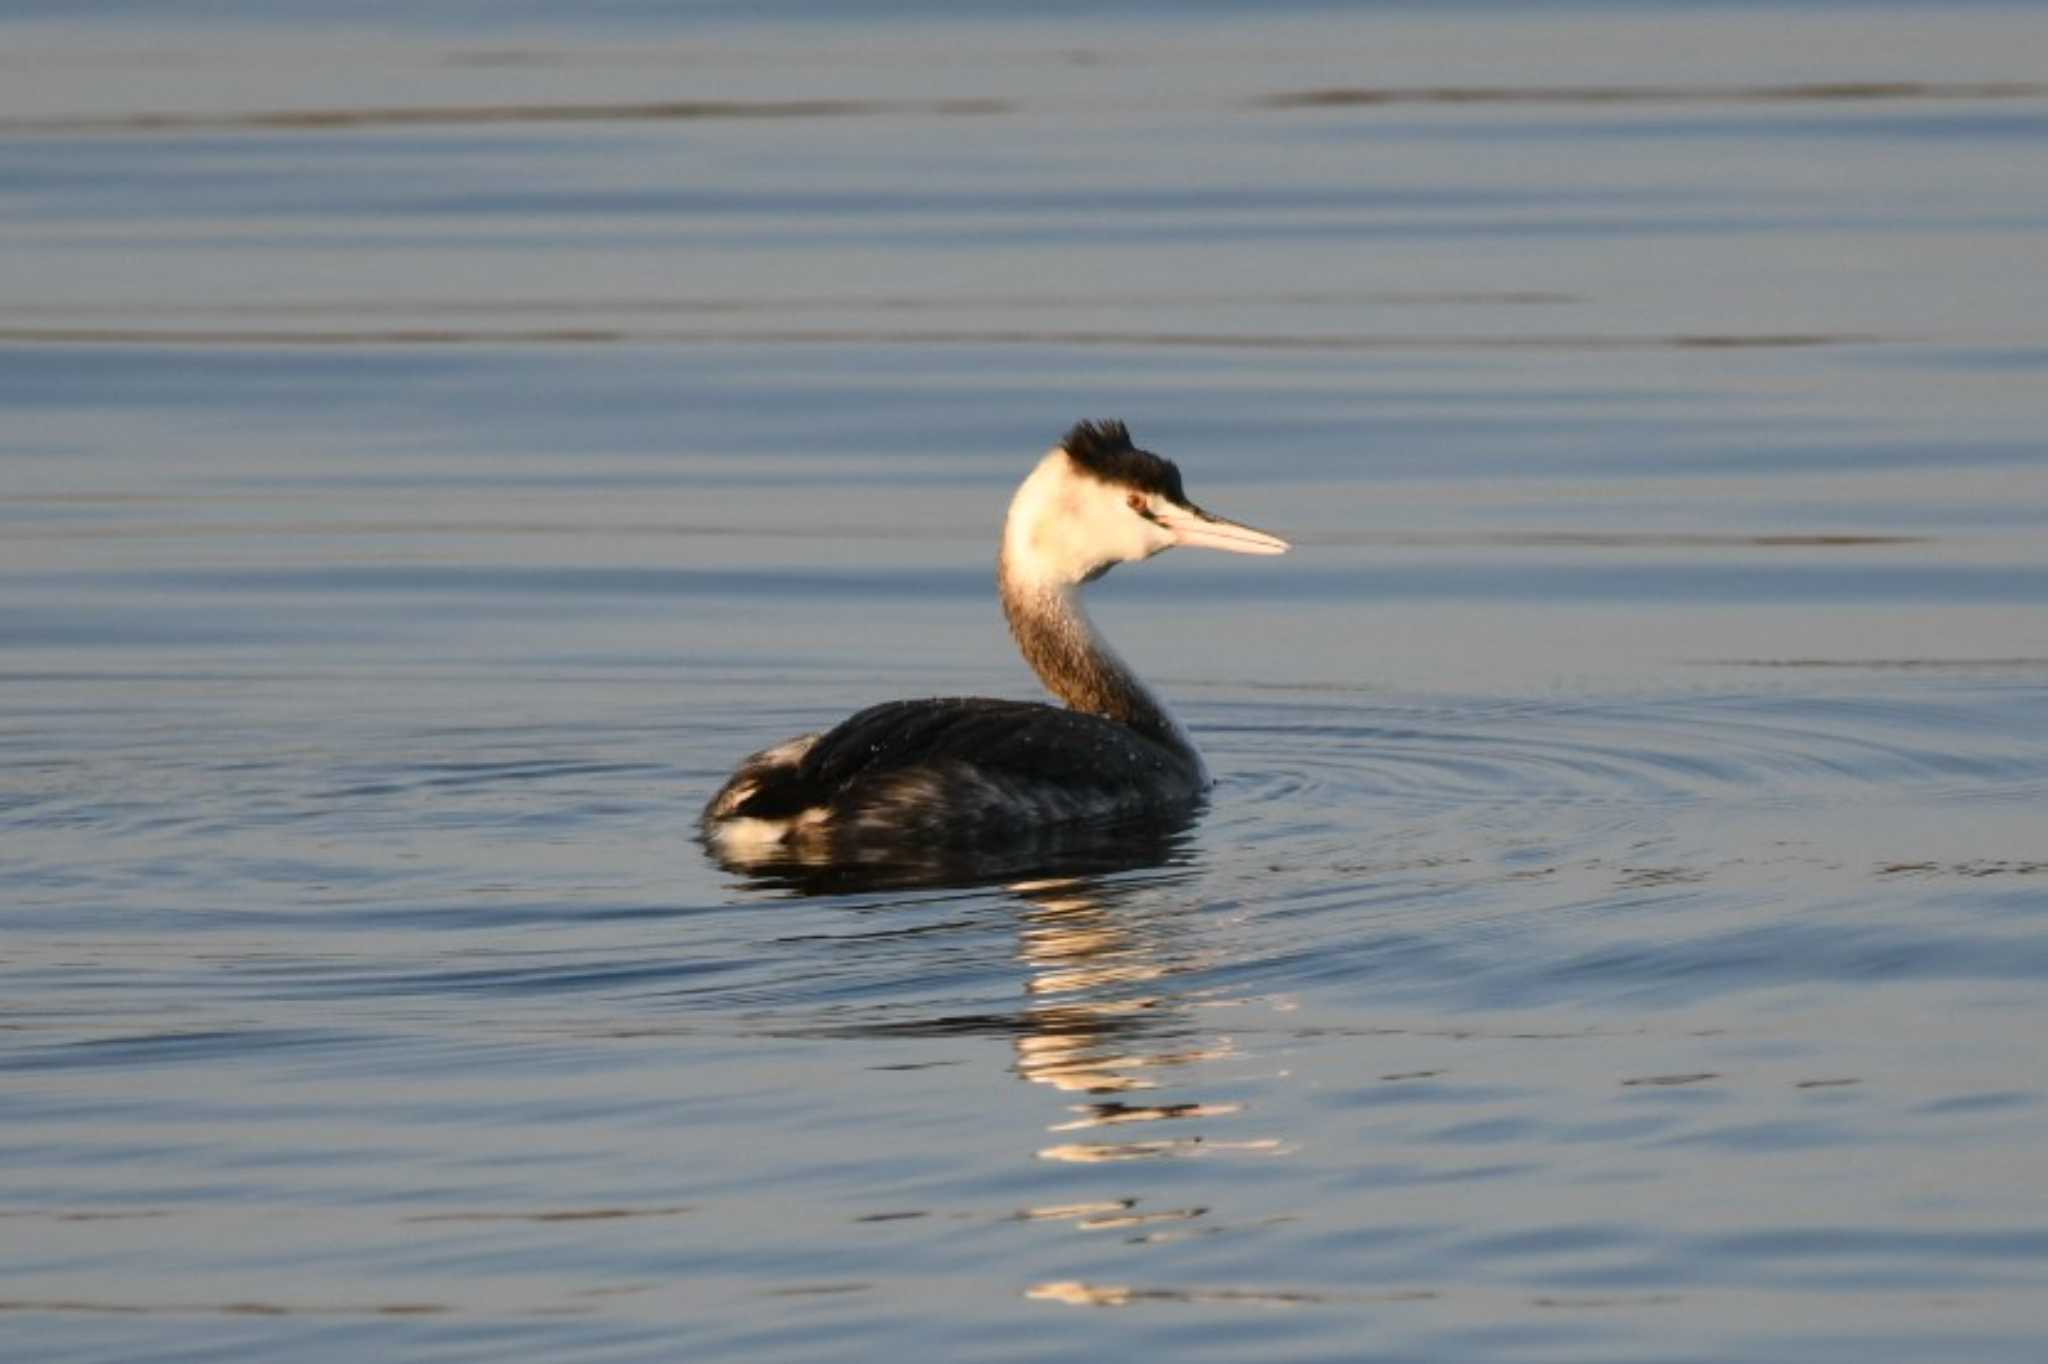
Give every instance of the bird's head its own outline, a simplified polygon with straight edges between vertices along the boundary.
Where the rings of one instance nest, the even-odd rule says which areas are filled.
[[[1161,456],[1135,447],[1123,422],[1107,421],[1077,423],[1022,483],[1011,503],[1005,530],[1004,571],[1047,585],[1066,586],[1092,580],[1119,563],[1143,560],[1174,546],[1203,547],[1250,554],[1279,554],[1290,548],[1285,540],[1206,512],[1188,500],[1177,465]]]

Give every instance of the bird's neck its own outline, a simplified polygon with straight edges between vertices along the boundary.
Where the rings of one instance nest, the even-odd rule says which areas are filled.
[[[1001,603],[1008,625],[1026,661],[1050,692],[1071,708],[1120,723],[1161,744],[1199,760],[1190,738],[1163,704],[1103,640],[1081,606],[1075,585],[1015,579],[1004,564],[999,569]]]

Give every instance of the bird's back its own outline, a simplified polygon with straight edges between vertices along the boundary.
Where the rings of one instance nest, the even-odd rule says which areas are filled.
[[[1128,816],[1197,800],[1203,785],[1198,760],[1109,719],[1049,705],[989,698],[935,698],[889,702],[862,710],[826,734],[786,744],[750,758],[705,809],[703,826],[716,842],[722,829],[787,840],[856,841],[867,838],[972,844],[999,839],[1023,826]]]

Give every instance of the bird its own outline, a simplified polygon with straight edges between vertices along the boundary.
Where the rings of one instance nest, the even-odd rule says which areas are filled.
[[[1136,445],[1122,421],[1080,421],[1039,460],[1009,501],[997,564],[999,601],[1014,641],[1039,680],[1064,706],[989,697],[942,697],[884,702],[860,711],[827,732],[805,734],[748,756],[703,808],[699,831],[709,850],[728,865],[748,867],[779,860],[815,865],[869,858],[897,849],[992,846],[1072,827],[1176,814],[1203,800],[1213,780],[1187,730],[1097,632],[1079,601],[1079,589],[1122,563],[1142,561],[1177,545],[1270,556],[1291,548],[1282,538],[1211,514],[1189,500],[1176,464]]]

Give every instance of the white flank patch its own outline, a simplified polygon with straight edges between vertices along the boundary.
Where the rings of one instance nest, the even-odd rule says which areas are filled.
[[[747,818],[725,819],[709,826],[707,832],[721,854],[733,861],[742,863],[766,858],[782,850],[793,833],[821,824],[827,817],[828,811],[823,806],[807,809],[792,817],[779,819]]]

